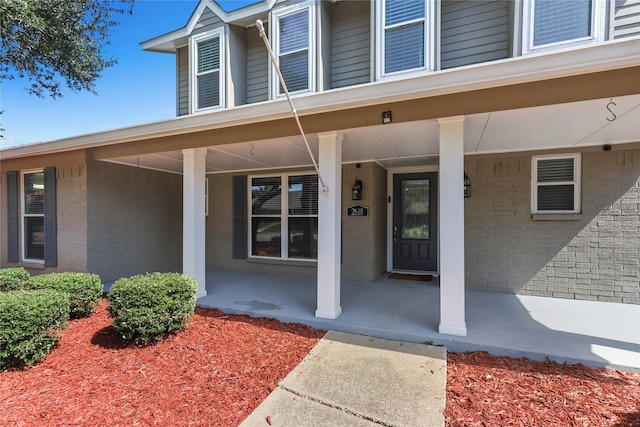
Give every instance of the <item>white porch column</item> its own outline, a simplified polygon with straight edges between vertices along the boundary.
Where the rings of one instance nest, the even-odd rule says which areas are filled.
[[[341,314],[342,310],[340,303],[341,267],[341,225],[342,141],[343,137],[342,132],[326,132],[319,134],[319,170],[329,191],[325,194],[320,187],[318,193],[318,251],[317,274],[317,304],[316,317],[335,319]]]
[[[198,298],[206,295],[205,281],[206,277],[205,256],[205,183],[206,178],[205,167],[207,148],[202,148],[182,149],[183,155],[183,273],[192,276],[196,281],[198,285],[196,296]]]
[[[464,115],[439,119],[439,184],[440,258],[440,318],[439,333],[462,336],[467,336],[465,316],[464,215]]]

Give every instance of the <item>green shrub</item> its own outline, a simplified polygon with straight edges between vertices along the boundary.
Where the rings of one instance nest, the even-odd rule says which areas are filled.
[[[196,299],[195,294],[198,285],[192,277],[175,273],[149,273],[145,275],[138,275],[117,280],[110,289],[108,296],[110,316],[114,318],[113,327],[125,340],[133,341],[137,344],[143,344],[163,339],[171,333],[182,329],[185,325],[187,320],[194,312]]]
[[[0,292],[5,292],[9,291],[20,290],[24,288],[30,277],[30,274],[22,267],[17,267],[15,268],[8,268],[0,269]]]
[[[51,290],[25,290],[0,293],[0,370],[34,363],[44,356],[55,344],[61,335],[60,331],[66,327],[66,323],[69,317],[69,298],[67,294]]]
[[[103,286],[98,275],[87,273],[68,273],[52,273],[31,277],[27,286],[31,289],[51,289],[68,293],[70,297],[70,314],[71,318],[77,318],[84,317],[92,313],[103,294]]]

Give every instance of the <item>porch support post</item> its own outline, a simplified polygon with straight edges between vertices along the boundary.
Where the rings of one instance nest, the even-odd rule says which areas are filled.
[[[206,290],[205,243],[205,183],[206,177],[205,168],[207,149],[203,148],[182,149],[183,155],[183,273],[193,277],[198,284],[196,295],[197,299],[207,294]]]
[[[343,137],[342,132],[328,132],[319,134],[319,170],[328,189],[327,193],[323,192],[321,187],[318,191],[318,251],[317,274],[317,304],[316,317],[334,319],[342,313],[340,302],[341,270],[341,225],[342,141]]]
[[[464,219],[464,115],[446,118],[438,119],[439,129],[439,187],[440,201],[439,205],[440,233],[440,318],[439,333],[462,336],[467,336],[465,314]]]

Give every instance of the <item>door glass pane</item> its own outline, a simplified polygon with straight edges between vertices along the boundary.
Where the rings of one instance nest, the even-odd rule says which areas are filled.
[[[400,226],[400,235],[402,239],[429,239],[429,179],[421,180],[403,180],[401,183],[401,214],[402,220]]]

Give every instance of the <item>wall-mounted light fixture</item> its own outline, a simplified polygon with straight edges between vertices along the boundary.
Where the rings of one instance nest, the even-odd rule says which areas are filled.
[[[362,185],[362,181],[356,178],[355,182],[352,188],[352,200],[361,200],[362,198],[362,191],[363,187]]]
[[[390,111],[384,111],[386,112],[382,112],[382,122],[383,124],[387,124],[392,122],[392,112]]]
[[[467,174],[465,172],[464,174],[464,196],[465,198],[469,198],[470,196],[470,188],[471,186],[469,178]]]

